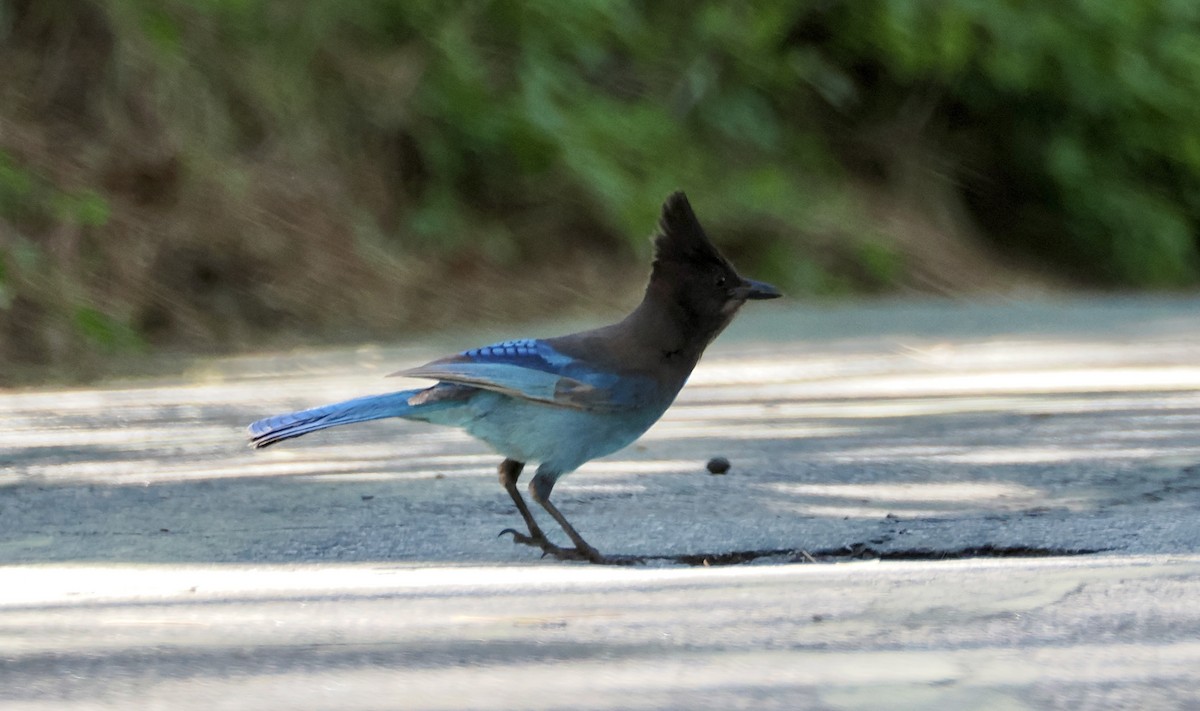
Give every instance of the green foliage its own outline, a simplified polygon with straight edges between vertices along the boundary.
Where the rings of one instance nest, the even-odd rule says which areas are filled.
[[[6,152],[0,150],[0,217],[12,219],[21,216],[26,210],[26,204],[33,192],[34,182],[33,176],[27,171],[18,166]]]
[[[447,3],[319,0],[280,13],[278,4],[261,0],[207,0],[203,2],[114,1],[122,17],[150,39],[167,71],[179,73],[170,86],[186,85],[197,122],[186,135],[236,148],[256,144],[267,126],[272,143],[323,161],[333,149],[341,161],[357,161],[398,140],[412,148],[400,170],[418,176],[395,188],[411,193],[395,235],[411,247],[452,251],[469,247],[479,236],[514,242],[513,249],[491,252],[527,254],[548,237],[503,214],[505,206],[568,196],[596,211],[600,230],[627,238],[641,252],[661,199],[678,186],[700,192],[714,217],[754,210],[805,219],[794,195],[806,172],[827,171],[834,161],[818,143],[788,127],[807,110],[791,88],[818,70],[786,60],[786,32],[799,10],[782,4],[755,12],[712,2],[698,4],[693,12],[626,1],[566,3],[526,2]],[[759,179],[766,169],[791,187],[784,192]],[[216,107],[238,97],[240,120]],[[312,139],[331,136],[333,146]]]
[[[535,253],[551,235],[532,229],[508,207],[565,198],[587,207],[601,232],[625,236],[637,250],[664,194],[681,185],[697,193],[711,223],[769,213],[801,228],[841,221],[850,234],[860,231],[855,209],[825,200],[838,183],[839,145],[856,143],[856,134],[930,96],[933,117],[921,139],[958,159],[965,195],[997,244],[1057,262],[1093,280],[1166,287],[1196,281],[1200,161],[1200,4],[1167,0],[1143,3],[893,0],[846,3],[696,3],[578,2],[391,3],[380,0],[318,0],[285,13],[268,0],[125,1],[118,3],[175,67],[193,100],[214,102],[192,134],[243,148],[268,138],[296,155],[323,161],[332,146],[344,167],[398,141],[408,148],[392,188],[407,207],[388,231],[410,249],[473,250],[507,259]],[[846,253],[861,256],[864,270],[897,279],[870,247],[860,249],[852,237]],[[1009,183],[1002,200],[989,183]]]
[[[74,311],[72,321],[76,329],[90,344],[110,353],[134,351],[143,349],[145,344],[141,337],[127,324],[90,306],[77,306]]]
[[[110,215],[110,207],[104,197],[94,190],[69,191],[58,188],[47,178],[17,164],[8,153],[0,149],[0,217],[18,224],[44,222],[62,223],[86,227],[99,227],[107,223]]]
[[[858,247],[856,257],[866,276],[865,283],[873,286],[877,290],[882,290],[897,283],[903,278],[904,261],[902,256],[896,249],[881,241],[864,241]]]
[[[893,0],[765,2],[598,0],[310,0],[23,0],[0,5],[0,239],[0,331],[15,312],[43,320],[47,353],[134,349],[142,342],[211,345],[253,342],[264,330],[358,323],[374,336],[431,319],[419,296],[484,273],[530,271],[579,253],[617,260],[644,259],[660,202],[671,189],[687,189],[713,236],[741,267],[798,294],[885,291],[920,280],[923,228],[946,240],[982,233],[1002,252],[1100,284],[1174,288],[1200,281],[1200,4],[1193,1]],[[901,235],[894,226],[915,214],[918,225]]]
[[[7,286],[8,278],[7,256],[2,252],[0,252],[0,311],[5,311],[11,307],[13,295],[11,287]]]
[[[0,239],[0,325],[4,325],[5,312],[11,311],[18,294],[52,312],[74,308],[74,318],[69,321],[73,336],[99,346],[109,352],[140,348],[141,340],[129,326],[91,306],[72,305],[87,300],[70,272],[50,260],[44,248],[29,235],[43,232],[50,226],[57,230],[87,230],[104,226],[110,218],[110,205],[100,194],[90,189],[71,191],[60,189],[47,177],[17,165],[8,153],[0,150],[0,226],[7,224],[11,231],[5,239]],[[9,352],[27,347],[36,352],[41,350],[33,344],[8,343]]]
[[[1006,219],[984,214],[979,219],[996,224],[994,239],[1051,259],[1093,278],[1130,285],[1167,286],[1195,283],[1200,274],[1196,239],[1200,232],[1200,4],[1183,0],[1128,2],[1064,0],[1049,3],[979,0],[951,3],[928,0],[897,0],[847,4],[844,15],[829,20],[843,30],[839,56],[875,65],[892,84],[876,88],[877,95],[891,91],[897,103],[913,92],[939,96],[939,111],[956,115],[954,127],[938,137],[961,150],[964,161],[983,155],[983,162],[966,168],[1008,182],[1015,204],[986,203],[989,210],[1014,212]]]
[[[94,190],[84,190],[77,193],[60,193],[56,195],[52,203],[53,212],[59,221],[84,227],[102,227],[108,222],[110,215],[110,208],[106,200]]]

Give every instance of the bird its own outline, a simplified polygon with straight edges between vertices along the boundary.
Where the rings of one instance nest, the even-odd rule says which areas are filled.
[[[707,346],[726,328],[746,301],[778,298],[782,293],[772,285],[742,277],[708,238],[683,191],[675,191],[664,201],[653,241],[654,253],[649,280],[641,302],[620,322],[559,337],[510,340],[460,352],[392,375],[435,380],[432,386],[364,397],[259,420],[248,426],[251,446],[260,448],[326,428],[386,418],[399,418],[461,428],[505,457],[498,467],[499,480],[525,523],[525,533],[509,527],[499,535],[511,534],[514,542],[541,549],[543,556],[600,563],[612,562],[581,536],[549,498],[558,480],[590,460],[616,452],[635,441],[664,414],[686,382]],[[529,495],[551,516],[574,546],[558,546],[545,535],[516,485],[527,462],[539,463],[528,485]]]

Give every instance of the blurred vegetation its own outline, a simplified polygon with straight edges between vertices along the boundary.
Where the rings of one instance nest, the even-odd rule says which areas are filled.
[[[658,206],[669,190],[685,188],[713,236],[743,270],[798,295],[913,290],[954,291],[1028,284],[1177,288],[1196,284],[1200,199],[1200,5],[1191,0],[1025,2],[1021,0],[806,0],[758,3],[610,1],[256,0],[0,0],[0,257],[0,384],[25,367],[87,377],[125,354],[165,349],[211,351],[308,339],[390,338],[452,322],[538,317],[596,301],[612,309],[637,297]]]

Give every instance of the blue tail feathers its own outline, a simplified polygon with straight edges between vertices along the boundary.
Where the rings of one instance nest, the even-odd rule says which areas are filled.
[[[248,427],[252,446],[260,448],[285,440],[330,427],[392,417],[404,417],[414,415],[414,410],[429,406],[410,403],[410,398],[422,392],[422,388],[385,394],[369,396],[301,411],[269,417],[253,423]]]

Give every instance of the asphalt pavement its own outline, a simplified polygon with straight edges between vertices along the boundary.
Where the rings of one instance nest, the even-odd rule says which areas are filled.
[[[1189,708],[1200,699],[1200,300],[1192,298],[1079,298],[1048,301],[767,304],[746,312],[710,350],[676,404],[642,440],[561,480],[554,499],[593,546],[634,563],[605,567],[551,560],[496,534],[521,522],[494,475],[498,457],[457,431],[404,422],[377,422],[320,433],[261,451],[247,449],[242,428],[261,416],[414,384],[382,375],[505,335],[554,335],[567,326],[545,325],[522,333],[456,334],[416,344],[307,351],[189,363],[184,375],[73,389],[0,391],[0,709],[754,708],[758,709]],[[727,474],[711,475],[704,464],[717,455],[732,463]]]

